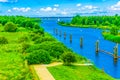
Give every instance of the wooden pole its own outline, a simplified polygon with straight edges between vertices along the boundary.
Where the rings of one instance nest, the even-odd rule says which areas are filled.
[[[58,29],[56,29],[56,35],[58,35]]]
[[[104,66],[102,69],[103,74],[105,71],[104,70]]]
[[[80,46],[82,49],[83,45],[83,38],[81,36],[80,41]]]
[[[97,40],[96,43],[96,53],[100,52],[99,51],[99,40]]]
[[[72,34],[70,34],[70,43],[72,43]]]
[[[66,32],[64,32],[64,40],[66,40]]]
[[[62,31],[60,30],[59,35],[61,38],[62,34]]]
[[[114,61],[117,61],[118,57],[118,46],[117,44],[114,48]]]

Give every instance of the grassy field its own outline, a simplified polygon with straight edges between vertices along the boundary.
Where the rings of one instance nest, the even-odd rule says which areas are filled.
[[[33,66],[34,65],[30,65],[29,67],[33,77],[33,80],[40,80]]]
[[[0,47],[0,80],[32,80],[32,77],[30,71],[29,73],[29,69],[25,66],[24,57],[23,59],[23,54],[21,54],[21,48],[22,48],[20,43],[18,43],[19,36],[20,37],[24,35],[27,35],[26,32],[23,32],[22,34],[19,32],[9,33],[11,32],[0,32],[0,36],[3,36],[7,38],[8,40],[8,44],[3,44],[5,45],[1,44]]]
[[[120,33],[117,34],[119,35],[113,35],[109,33],[111,32],[103,32],[102,34],[105,40],[108,40],[116,43],[120,43]]]
[[[99,70],[92,66],[65,66],[59,65],[61,66],[48,67],[48,69],[54,77],[56,80],[114,80],[114,79],[103,72],[104,71]]]

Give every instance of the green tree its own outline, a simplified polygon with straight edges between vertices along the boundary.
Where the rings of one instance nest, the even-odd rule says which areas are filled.
[[[4,27],[4,30],[7,32],[16,32],[17,28],[16,24],[15,24],[12,22],[7,22]]]
[[[36,50],[28,54],[27,59],[29,64],[38,64],[42,63],[47,64],[51,62],[51,58],[48,52],[42,49],[38,49],[40,50]]]
[[[40,27],[38,23],[34,23],[34,24],[33,28],[38,29],[40,29]]]
[[[71,65],[71,63],[76,62],[76,56],[72,53],[70,52],[66,52],[62,54],[61,58],[63,61],[65,66],[66,65]]]
[[[117,27],[113,27],[110,29],[110,33],[114,35],[118,35],[118,28]]]

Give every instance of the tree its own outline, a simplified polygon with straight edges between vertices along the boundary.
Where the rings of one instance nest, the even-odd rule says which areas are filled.
[[[12,22],[7,22],[4,27],[4,30],[7,32],[16,32],[17,28],[16,24],[15,24]]]
[[[63,61],[65,66],[66,65],[71,65],[71,63],[76,62],[76,56],[72,53],[70,52],[66,52],[62,54],[61,58]]]
[[[42,49],[38,49],[40,50],[36,50],[28,54],[28,56],[26,57],[28,61],[29,64],[38,64],[42,63],[47,64],[51,62],[51,56],[48,54],[50,53]]]
[[[38,23],[34,23],[34,24],[33,28],[38,29],[40,29],[40,27]]]
[[[25,20],[26,24],[25,27],[28,28],[33,28],[34,26],[32,21],[31,20],[27,20],[26,22]]]
[[[110,33],[114,35],[118,35],[118,28],[116,27],[112,27],[110,31]]]

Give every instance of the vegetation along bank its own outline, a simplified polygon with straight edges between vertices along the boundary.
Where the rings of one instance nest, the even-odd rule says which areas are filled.
[[[87,62],[87,59],[79,55],[78,55],[61,43],[52,37],[50,34],[46,33],[42,27],[40,27],[41,20],[38,18],[32,18],[20,16],[0,16],[0,80],[31,80],[35,79],[35,78],[31,72],[31,69],[29,69],[29,65],[38,64],[48,64],[52,62],[56,62],[58,61],[63,62],[65,66],[58,66],[56,74],[62,75],[64,69],[66,71],[67,71],[74,68],[76,71],[79,70],[85,70],[84,73],[87,73],[87,68],[79,67],[70,67],[71,64],[74,62],[79,63],[83,63]],[[91,74],[79,74],[84,77],[82,78],[84,79],[88,79],[87,75],[92,76],[88,78],[90,79],[95,79],[96,77],[100,80],[105,80],[109,79],[110,80],[114,80],[111,77],[99,70],[93,66],[90,66],[88,70],[91,72],[95,71],[96,73],[92,75]],[[55,80],[60,80],[54,76],[58,76],[59,75],[55,75],[53,76],[57,79]],[[51,72],[52,68],[50,70],[51,74],[55,72]],[[67,73],[69,74],[73,73],[71,72],[73,71],[69,72]],[[68,68],[66,65],[68,65],[70,66]],[[78,77],[76,79],[74,78],[75,80],[80,78]],[[60,68],[63,69],[63,70],[59,70]],[[67,75],[70,76],[75,76],[73,75]],[[69,78],[68,80],[71,78],[67,77],[65,78]],[[105,75],[100,75],[103,74]]]
[[[62,21],[58,22],[59,25],[66,26],[74,27],[85,28],[93,28],[102,29],[103,30],[102,34],[104,38],[104,39],[112,41],[118,43],[120,43],[120,17],[117,13],[115,16],[82,16],[76,15],[75,18],[74,16],[70,22],[66,22]]]

